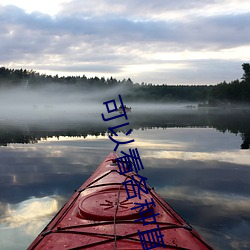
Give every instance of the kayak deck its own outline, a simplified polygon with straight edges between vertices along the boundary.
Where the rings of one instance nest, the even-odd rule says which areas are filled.
[[[139,183],[139,178],[136,177],[134,173],[120,174],[118,166],[115,160],[119,156],[112,151],[99,166],[90,178],[76,191],[72,197],[63,207],[33,242],[28,249],[101,249],[152,249],[156,247],[149,238],[145,240],[145,235],[149,237],[155,237],[160,244],[164,241],[165,249],[213,249],[202,240],[198,233],[173,210],[152,188],[147,185],[146,187],[141,183],[142,188],[148,189],[148,193],[141,193],[141,200],[138,196],[127,200],[129,194],[133,194],[133,187],[128,185],[126,189],[122,183],[131,180],[133,175],[135,180]],[[146,200],[150,203],[146,206],[158,216],[156,221],[149,216],[142,220],[141,213],[143,210],[137,204],[142,204]],[[144,247],[142,246],[141,239],[144,239]],[[156,246],[161,250],[164,246]]]

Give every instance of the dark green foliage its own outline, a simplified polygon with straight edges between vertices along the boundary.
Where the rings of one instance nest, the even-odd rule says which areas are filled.
[[[242,80],[249,83],[250,79],[250,64],[249,63],[245,63],[243,65],[242,63],[242,67],[244,72],[242,79],[244,79]]]
[[[57,75],[54,76],[38,73],[32,70],[14,69],[10,69],[3,67],[0,68],[0,87],[15,87],[34,88],[54,84],[62,84],[79,88],[83,90],[97,90],[99,91],[113,89],[117,87],[118,94],[122,94],[125,101],[171,102],[176,101],[180,101],[203,102],[213,106],[235,103],[250,103],[250,64],[245,62],[242,66],[244,73],[241,81],[235,80],[229,83],[223,82],[213,86],[195,85],[190,86],[180,85],[156,85],[144,83],[139,84],[134,82],[129,78],[121,81],[112,77],[105,79],[103,76],[102,78],[94,77],[88,78],[84,75],[80,76],[74,76],[60,77]]]
[[[245,62],[242,66],[244,73],[242,78],[243,80],[242,81],[236,80],[232,81],[229,83],[225,82],[225,81],[221,83],[214,86],[210,94],[209,99],[210,104],[216,104],[214,105],[222,104],[243,103],[250,103],[250,64]]]

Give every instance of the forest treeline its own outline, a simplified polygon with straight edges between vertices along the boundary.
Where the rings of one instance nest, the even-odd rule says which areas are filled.
[[[113,89],[116,87],[122,87],[122,89],[127,90],[123,93],[120,93],[126,101],[172,102],[173,101],[182,101],[199,102],[210,105],[222,105],[236,103],[250,103],[250,64],[247,63],[242,64],[243,74],[242,78],[228,82],[225,81],[216,85],[168,85],[164,84],[160,85],[154,85],[150,83],[134,83],[130,78],[121,80],[111,77],[106,79],[103,77],[92,77],[88,78],[84,75],[80,76],[64,76],[60,77],[57,75],[54,76],[45,74],[41,74],[33,70],[19,69],[11,69],[3,67],[0,67],[0,87],[7,88],[12,87],[18,87],[30,89],[46,86],[53,84],[61,84],[78,88],[85,92],[91,90],[100,90],[98,91]]]

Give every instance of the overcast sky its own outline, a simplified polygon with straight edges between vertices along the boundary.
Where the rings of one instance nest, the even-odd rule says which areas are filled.
[[[250,0],[155,0],[128,0],[124,1],[112,0],[45,0],[41,1],[27,0],[0,0],[0,66],[12,68],[21,68],[32,69],[41,73],[65,75],[80,75],[104,77],[112,76],[121,79],[130,77],[134,82],[146,82],[156,84],[215,84],[224,80],[229,81],[241,78],[243,73],[241,66],[243,62],[250,62]]]

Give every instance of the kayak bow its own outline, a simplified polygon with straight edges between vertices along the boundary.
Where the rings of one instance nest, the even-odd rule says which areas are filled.
[[[203,249],[212,249],[189,224],[174,211],[152,188],[147,185],[148,193],[141,193],[141,200],[137,197],[129,199],[125,188],[123,182],[130,180],[133,174],[135,180],[139,183],[139,178],[133,173],[129,173],[120,175],[118,166],[115,159],[120,157],[112,151],[99,166],[89,179],[77,190],[71,198],[37,237],[27,250],[36,249],[109,249],[151,249],[157,247],[146,248],[151,243],[147,239],[143,248],[138,230],[142,233],[155,228],[159,228],[163,238],[166,249],[190,249],[194,250]],[[155,223],[151,218],[145,219],[149,224],[143,225],[144,222],[140,221],[141,216],[139,207],[132,210],[139,203],[143,203],[145,200],[150,201],[152,197],[155,205],[149,205],[155,214],[159,214]],[[132,192],[132,186],[128,188],[128,193]],[[163,246],[159,246],[158,249],[163,249]]]

